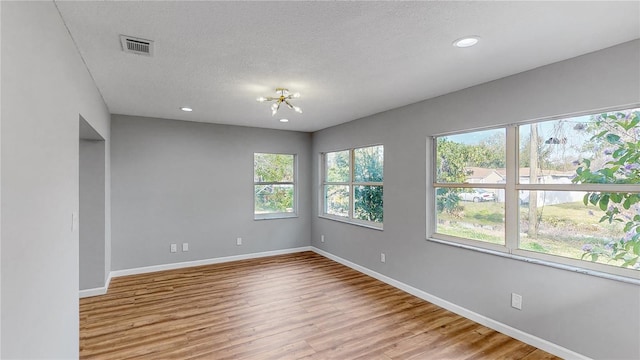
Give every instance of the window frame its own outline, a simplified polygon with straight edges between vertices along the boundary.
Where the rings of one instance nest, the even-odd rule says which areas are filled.
[[[298,170],[298,157],[296,153],[273,152],[253,152],[253,159],[254,161],[253,172],[254,179],[253,184],[253,210],[254,220],[269,220],[273,219],[298,218],[298,188],[297,184]],[[258,185],[293,185],[293,198],[292,202],[293,210],[292,212],[277,212],[260,214],[256,213],[256,208],[255,187]],[[293,175],[293,181],[263,182],[255,181],[255,158],[256,154],[283,155],[288,155],[293,157]]]
[[[610,184],[521,184],[519,174],[519,128],[531,124],[609,112],[622,111],[638,107],[638,104],[601,110],[597,110],[532,120],[513,124],[445,133],[427,137],[427,161],[431,162],[427,167],[427,221],[426,238],[430,241],[524,261],[563,269],[640,285],[640,271],[616,266],[532,251],[520,248],[519,191],[606,191],[640,193],[638,185]],[[437,213],[436,188],[476,188],[480,187],[490,189],[504,189],[505,197],[505,246],[501,245],[443,234],[437,233]],[[441,137],[502,128],[506,129],[505,140],[506,158],[505,162],[506,180],[504,184],[452,183],[437,183],[437,139]]]
[[[319,201],[319,217],[327,219],[365,227],[377,230],[383,230],[383,222],[376,222],[354,218],[355,204],[355,187],[360,186],[380,186],[383,190],[383,205],[384,203],[384,161],[385,157],[383,144],[373,144],[371,145],[361,146],[337,150],[322,152],[320,154],[320,182],[319,197],[322,201]],[[361,182],[355,181],[355,150],[379,146],[383,147],[383,157],[382,161],[383,169],[383,182]],[[349,203],[347,216],[342,216],[330,214],[326,212],[326,208],[325,187],[330,185],[343,186],[347,186],[349,191]],[[334,153],[343,152],[349,151],[349,177],[347,182],[331,182],[327,181],[327,154]],[[383,206],[383,214],[384,212],[384,204]]]
[[[495,251],[508,253],[507,234],[507,230],[506,226],[507,222],[506,217],[508,212],[505,199],[505,245],[501,245],[472,239],[459,237],[451,235],[436,233],[437,211],[436,188],[459,188],[472,189],[477,188],[497,190],[504,190],[506,198],[507,188],[507,183],[453,183],[437,182],[437,138],[447,136],[465,134],[482,131],[502,129],[506,129],[505,134],[505,149],[509,148],[508,137],[508,128],[504,126],[493,126],[495,127],[479,128],[468,131],[455,132],[436,135],[431,137],[431,146],[426,147],[431,149],[431,157],[428,153],[426,158],[432,161],[431,169],[427,166],[428,178],[432,184],[427,191],[427,197],[432,199],[426,203],[432,205],[426,210],[431,210],[433,214],[431,221],[427,220],[427,238],[434,238],[448,242],[457,243],[472,247],[478,247]],[[508,163],[510,154],[505,150],[505,164]],[[505,177],[509,178],[510,174],[508,172]],[[427,211],[427,214],[431,213]]]

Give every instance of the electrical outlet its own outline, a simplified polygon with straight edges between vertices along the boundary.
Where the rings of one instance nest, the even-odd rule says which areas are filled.
[[[189,251],[189,244],[187,243],[183,243],[182,246],[182,251],[185,252]]]
[[[514,293],[512,293],[511,296],[511,306],[516,309],[521,310],[522,308],[522,302],[523,300],[521,295]]]
[[[325,236],[323,235],[321,235],[321,242],[324,243],[325,241]]]
[[[170,252],[172,253],[176,253],[177,251],[177,244],[171,244],[170,247]]]
[[[387,262],[386,261],[386,257],[385,253],[381,253],[380,256],[380,261],[383,263]]]
[[[237,246],[241,246],[242,244],[242,238],[240,237],[238,237],[236,243]]]

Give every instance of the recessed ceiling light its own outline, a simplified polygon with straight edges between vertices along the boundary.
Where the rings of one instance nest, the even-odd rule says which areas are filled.
[[[189,107],[182,107],[179,109],[186,112],[190,112],[194,110],[193,109]]]
[[[458,39],[453,42],[453,46],[460,48],[464,48],[473,46],[477,44],[479,40],[479,36],[469,36],[462,38]]]
[[[285,123],[289,122],[289,120],[285,118],[278,120],[283,123]]]

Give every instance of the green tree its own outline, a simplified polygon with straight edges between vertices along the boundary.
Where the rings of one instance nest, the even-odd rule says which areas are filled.
[[[254,184],[254,192],[255,210],[259,212],[288,212],[293,210],[293,204],[294,190],[292,184],[277,184],[280,183],[292,183],[294,180],[294,155],[286,154],[279,154],[257,153],[254,156],[254,182],[259,183],[271,183],[269,184]]]
[[[505,156],[506,150],[505,137],[503,133],[494,133],[493,135],[481,141],[479,145],[469,147],[468,149],[476,154],[472,165],[469,166],[474,166],[488,168],[505,168]]]
[[[349,173],[349,149],[344,151],[334,152],[326,154],[326,172],[326,182],[348,182],[350,174]]]
[[[326,171],[325,178],[325,182],[344,183],[348,183],[350,175],[350,150],[327,153],[325,156],[325,167]],[[324,191],[326,211],[331,214],[342,216],[348,216],[349,210],[349,190],[347,185],[325,185]]]
[[[467,145],[448,140],[445,136],[437,138],[436,151],[437,155],[436,162],[436,178],[438,182],[447,183],[464,183],[468,174],[466,170],[468,156],[466,149]],[[445,212],[454,215],[458,215],[462,212],[463,207],[459,205],[459,197],[460,189],[448,188],[438,188],[436,191],[436,206],[438,212]]]
[[[372,185],[360,185],[354,186],[354,217],[363,220],[383,223],[383,187],[379,185],[370,184]],[[374,146],[354,150],[354,182],[363,183],[375,183],[383,181],[383,146]]]
[[[605,160],[596,162],[591,159],[583,159],[580,166],[576,170],[576,177],[572,180],[575,183],[613,184],[640,185],[640,111],[631,111],[612,114],[603,114],[597,117],[588,130],[596,132],[591,139],[593,143],[600,145],[601,155],[595,159],[605,158]],[[602,247],[589,244],[583,246],[584,253],[582,258],[589,258],[593,261],[597,261],[601,256],[614,260],[622,260],[622,267],[636,266],[639,262],[640,256],[640,194],[636,192],[601,192],[588,192],[584,197],[584,204],[598,207],[604,213],[599,222],[619,222],[624,223],[625,236],[617,241],[613,241]]]

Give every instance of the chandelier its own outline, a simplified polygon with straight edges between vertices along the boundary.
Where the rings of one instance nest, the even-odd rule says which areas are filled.
[[[257,98],[257,101],[262,102],[271,101],[275,102],[271,105],[272,117],[277,113],[279,109],[281,104],[283,103],[289,108],[299,113],[302,113],[302,109],[300,107],[292,105],[289,100],[300,97],[300,93],[296,92],[297,93],[290,94],[289,90],[285,88],[277,88],[275,89],[277,96],[275,97],[261,97]]]

